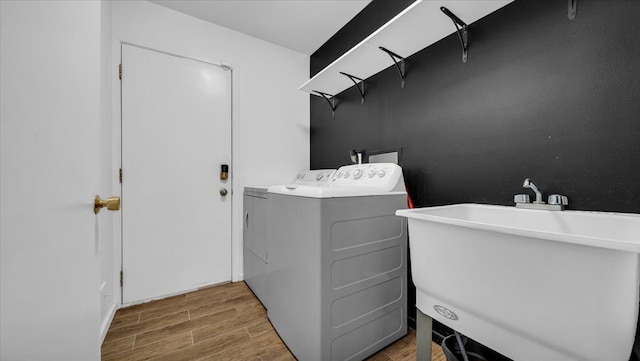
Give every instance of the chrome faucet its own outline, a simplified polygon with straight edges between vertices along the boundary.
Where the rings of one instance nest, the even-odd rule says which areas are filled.
[[[523,186],[524,188],[528,188],[534,191],[536,195],[536,199],[534,203],[537,204],[545,204],[545,203],[542,199],[542,194],[538,189],[534,183],[528,178],[524,180]]]
[[[564,210],[564,206],[568,205],[568,198],[565,196],[557,194],[553,194],[548,197],[548,205],[542,199],[542,194],[534,183],[528,178],[524,180],[523,187],[533,190],[536,195],[536,200],[532,204],[528,194],[517,194],[513,197],[517,208],[539,209],[548,210]]]

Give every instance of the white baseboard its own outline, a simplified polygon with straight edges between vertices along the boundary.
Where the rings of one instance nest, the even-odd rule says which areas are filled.
[[[105,317],[102,321],[101,328],[100,327],[101,339],[100,344],[102,344],[103,343],[116,312],[118,308],[118,305],[114,303]]]

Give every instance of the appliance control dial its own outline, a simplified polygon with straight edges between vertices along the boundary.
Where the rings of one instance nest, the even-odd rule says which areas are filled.
[[[349,171],[345,171],[344,176],[346,178],[348,178],[350,176],[350,172]]]
[[[357,169],[354,173],[354,179],[358,179],[363,175],[363,171],[361,169]]]
[[[375,176],[376,172],[375,170],[370,170],[368,173],[368,177],[371,178]]]
[[[380,169],[378,172],[378,176],[381,178],[385,176],[386,175],[386,171],[384,169]]]
[[[324,174],[320,173],[316,175],[316,180],[319,181],[324,177]]]
[[[336,176],[337,178],[341,178],[343,174],[341,173],[343,172],[337,172]]]

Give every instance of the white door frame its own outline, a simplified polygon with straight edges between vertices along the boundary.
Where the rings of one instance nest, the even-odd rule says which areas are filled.
[[[236,269],[236,257],[238,257],[234,239],[235,234],[233,225],[237,218],[234,214],[234,203],[235,167],[233,154],[234,144],[234,81],[234,68],[228,64],[216,63],[196,58],[181,55],[130,42],[120,40],[113,38],[114,47],[113,56],[114,64],[122,64],[122,46],[127,45],[183,59],[195,61],[219,67],[230,72],[230,96],[231,100],[230,109],[230,120],[231,124],[230,129],[230,173],[229,171],[230,210],[231,214],[229,228],[230,226],[230,233],[231,251],[229,255],[231,258],[231,282],[239,281],[239,275]],[[114,166],[118,169],[122,169],[122,83],[119,79],[115,79],[118,83],[113,86],[114,92],[117,92],[117,97],[114,93],[114,112],[113,121],[114,137],[113,152]],[[117,262],[114,268],[118,281],[123,267],[123,243],[122,222],[123,212],[120,212],[120,222],[114,222],[114,243],[116,244]],[[123,290],[121,285],[115,298],[119,299],[119,307],[123,307]],[[117,192],[122,198],[122,183],[119,182]]]

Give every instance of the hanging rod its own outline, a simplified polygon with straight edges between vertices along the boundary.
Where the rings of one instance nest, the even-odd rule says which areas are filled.
[[[469,39],[468,38],[468,25],[459,18],[449,10],[445,7],[441,7],[440,10],[452,20],[456,29],[463,49],[462,58],[463,63],[467,63],[468,54],[467,56]]]
[[[335,114],[336,105],[335,100],[335,96],[327,93],[321,92],[316,90],[312,90],[312,92],[316,93],[323,97],[329,104],[332,110],[332,116],[336,115]]]
[[[362,103],[364,103],[365,95],[365,86],[364,79],[356,77],[352,75],[342,72],[339,73],[346,76],[356,85],[356,86],[361,95]]]
[[[398,69],[401,79],[401,87],[404,88],[405,81],[406,75],[406,71],[405,58],[400,56],[385,48],[381,46],[380,45],[379,49],[385,52],[391,57],[395,64],[397,69]]]
[[[574,20],[576,16],[577,10],[577,0],[568,0],[568,17],[570,20]]]

